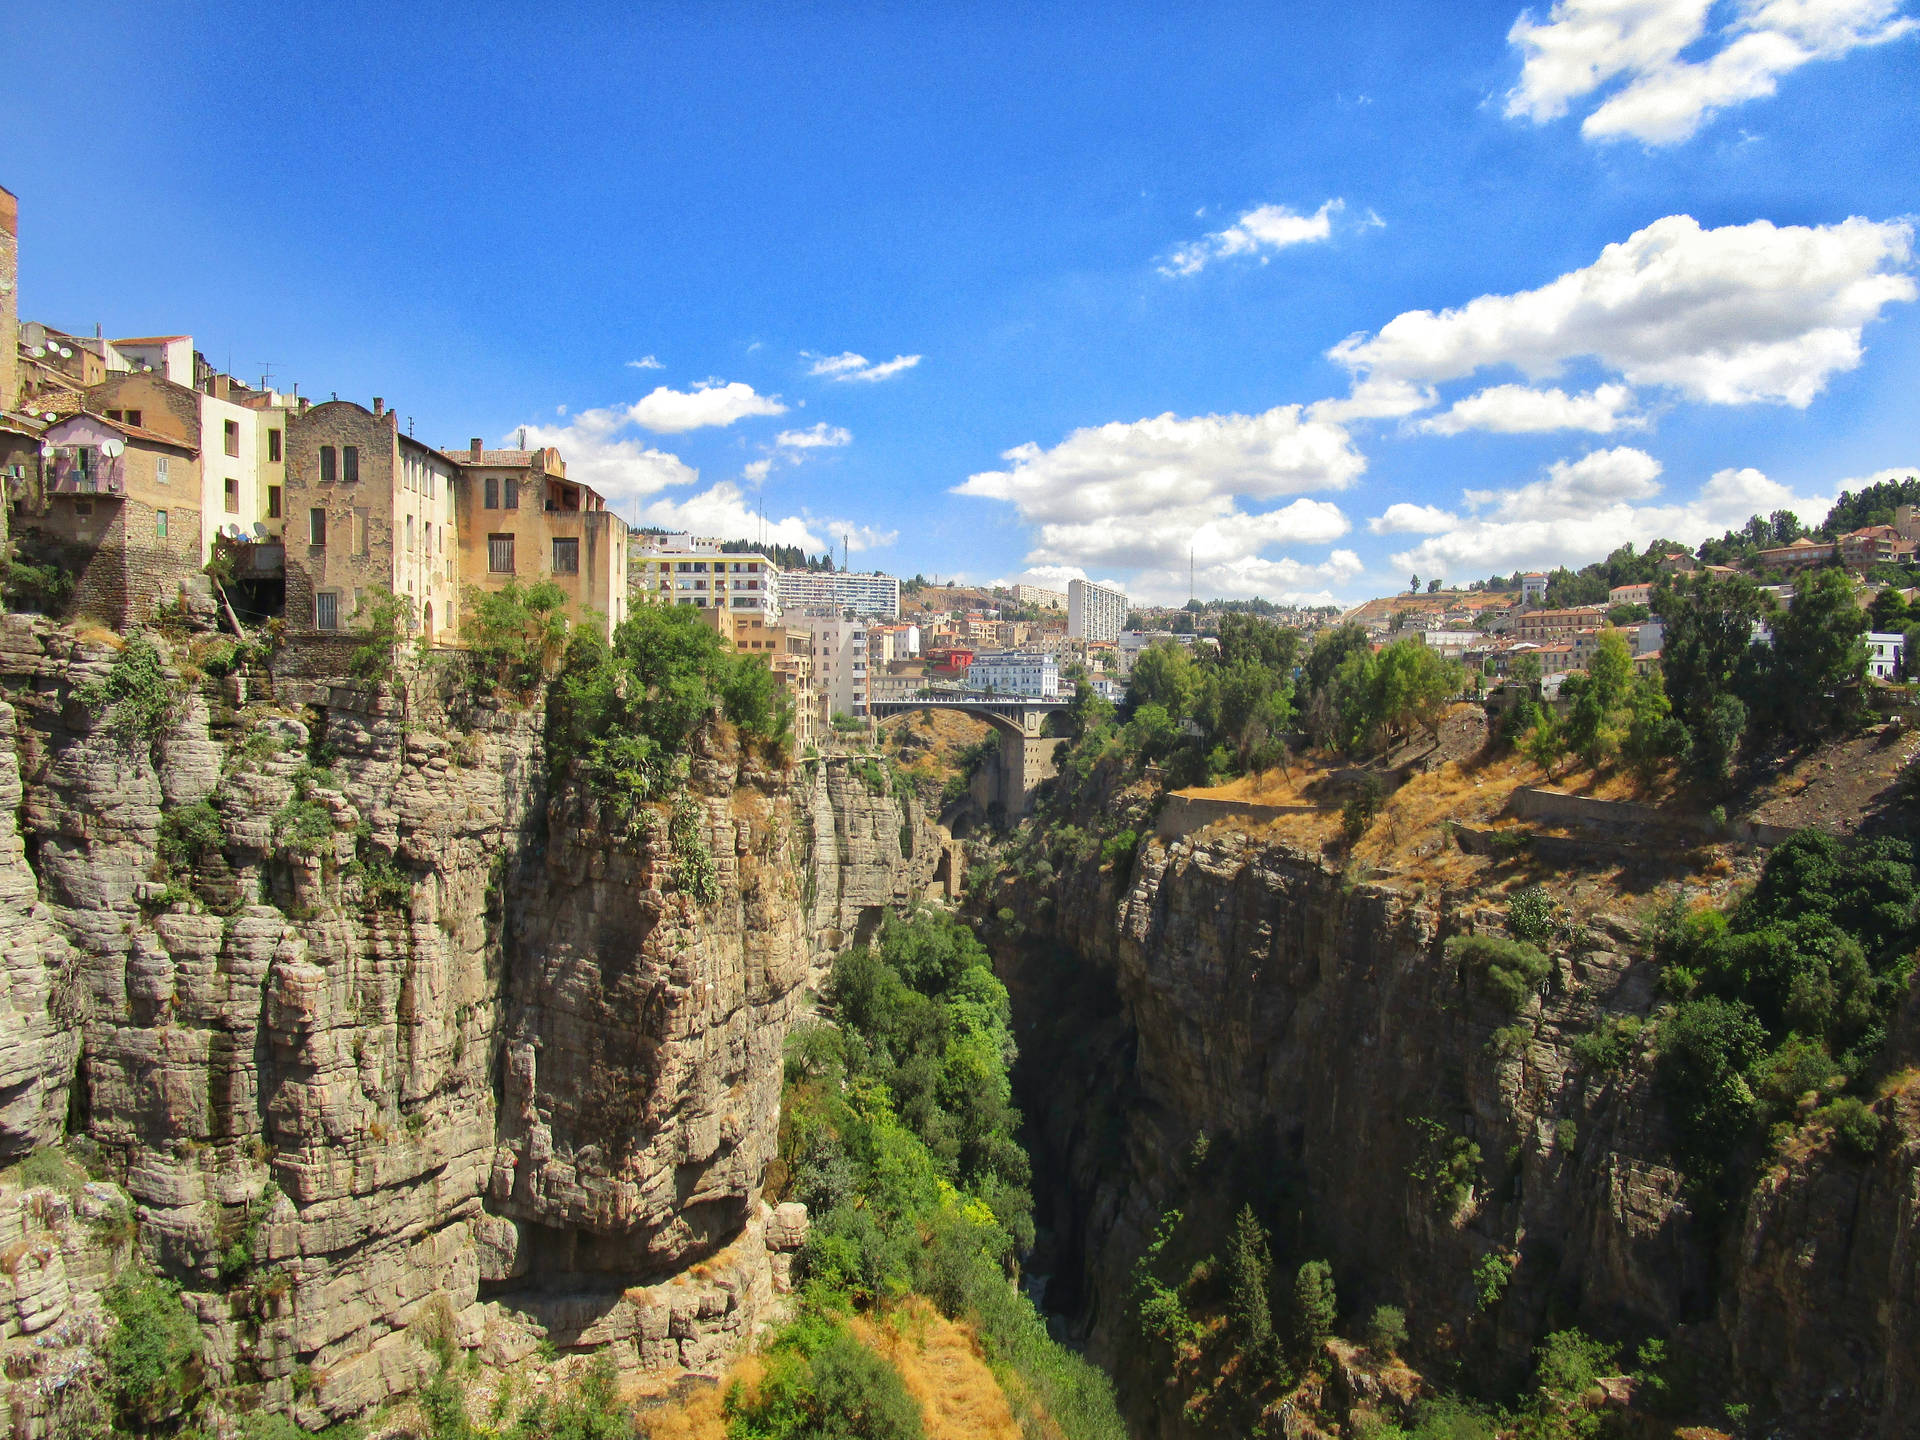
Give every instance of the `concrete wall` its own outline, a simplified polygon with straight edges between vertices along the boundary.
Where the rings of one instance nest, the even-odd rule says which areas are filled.
[[[1165,841],[1183,837],[1209,824],[1228,820],[1254,824],[1289,815],[1318,813],[1340,807],[1308,804],[1267,804],[1211,797],[1198,797],[1173,793],[1166,796],[1156,821],[1155,833]]]
[[[1778,845],[1796,832],[1795,828],[1730,818],[1722,827],[1707,817],[1660,809],[1652,806],[1598,799],[1533,788],[1514,790],[1506,811],[1519,818],[1569,826],[1619,828],[1653,832],[1677,830],[1704,840],[1731,840],[1767,846]]]

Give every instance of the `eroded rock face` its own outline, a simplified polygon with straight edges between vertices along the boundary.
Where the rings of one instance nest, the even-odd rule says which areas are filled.
[[[806,832],[809,839],[810,923],[825,952],[869,938],[887,911],[916,901],[956,867],[949,851],[953,844],[917,794],[897,795],[885,786],[879,766],[855,758],[828,756],[802,768],[800,801],[806,808]]]
[[[1871,1166],[1818,1149],[1776,1172],[1753,1196],[1738,1249],[1714,1255],[1715,1234],[1690,1208],[1644,1052],[1608,1075],[1578,1064],[1571,1043],[1606,1013],[1645,1015],[1655,1006],[1655,969],[1629,920],[1602,914],[1556,957],[1557,974],[1515,1015],[1444,957],[1443,936],[1498,924],[1495,910],[1393,884],[1352,884],[1301,850],[1216,831],[1169,845],[1150,841],[1129,875],[1071,866],[1048,891],[1014,883],[990,904],[1013,902],[1029,938],[1001,948],[1023,1050],[1021,1095],[1044,1137],[1035,1158],[1064,1261],[1052,1295],[1079,1312],[1095,1354],[1112,1364],[1131,1343],[1130,1271],[1164,1209],[1181,1205],[1222,1234],[1231,1217],[1221,1193],[1261,1194],[1279,1219],[1278,1254],[1333,1261],[1344,1313],[1362,1315],[1379,1302],[1404,1306],[1430,1356],[1451,1354],[1483,1379],[1521,1380],[1535,1336],[1570,1323],[1627,1343],[1682,1327],[1730,1388],[1806,1435],[1904,1434],[1920,1362],[1914,1312],[1920,1244],[1920,1126],[1883,1101],[1891,1138]],[[1176,1398],[1134,1395],[1134,1417],[1153,1434],[1184,1435]],[[1506,1276],[1487,1304],[1482,1280]]]
[[[159,737],[124,737],[72,698],[76,687],[107,672],[113,652],[37,620],[0,623],[0,1149],[25,1152],[72,1124],[96,1142],[132,1199],[148,1259],[184,1282],[216,1381],[259,1385],[263,1402],[317,1426],[413,1387],[428,1361],[411,1331],[425,1325],[495,1358],[515,1359],[540,1341],[607,1348],[622,1365],[712,1370],[758,1321],[805,1224],[789,1215],[766,1234],[758,1191],[776,1140],[783,1046],[810,958],[801,863],[817,813],[834,845],[866,823],[809,794],[796,806],[790,775],[755,768],[715,736],[702,743],[686,798],[713,871],[712,896],[696,900],[671,845],[666,804],[651,835],[613,837],[570,785],[549,803],[540,706],[499,705],[416,681],[403,695],[298,677],[299,667],[197,684]],[[170,867],[159,858],[162,816],[205,799],[219,813],[220,849]],[[841,851],[847,891],[895,898],[900,864]],[[38,1281],[14,1303],[21,1337],[60,1286]]]

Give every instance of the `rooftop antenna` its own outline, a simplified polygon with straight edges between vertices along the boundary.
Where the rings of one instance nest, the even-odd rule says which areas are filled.
[[[262,369],[261,390],[270,392],[274,362],[267,362],[255,362]]]
[[[408,425],[407,432],[410,439],[414,434],[414,417],[408,416]]]
[[[526,428],[523,424],[518,431],[518,448],[523,451],[525,450],[526,436]]]

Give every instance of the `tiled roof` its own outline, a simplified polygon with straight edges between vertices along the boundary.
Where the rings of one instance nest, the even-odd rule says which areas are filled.
[[[463,464],[487,467],[520,468],[528,467],[537,453],[521,450],[482,450],[478,460],[473,459],[470,446],[444,447],[443,452]]]
[[[131,438],[180,450],[197,456],[200,450],[196,445],[141,426],[136,426],[88,411],[81,411],[61,418],[56,425],[84,416],[108,428],[116,430]]]

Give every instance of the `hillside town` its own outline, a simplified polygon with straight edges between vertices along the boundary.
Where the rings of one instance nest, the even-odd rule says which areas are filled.
[[[490,448],[484,438],[429,444],[387,397],[320,399],[218,370],[189,334],[115,337],[18,317],[18,201],[0,189],[0,475],[7,485],[8,601],[121,630],[174,610],[215,627],[273,623],[287,641],[348,645],[374,606],[387,602],[422,647],[458,647],[477,596],[553,585],[571,614],[609,636],[637,604],[691,605],[736,653],[764,656],[793,705],[796,744],[806,749],[907,701],[1010,699],[1061,705],[1082,687],[1110,704],[1123,702],[1135,660],[1153,644],[1214,646],[1223,615],[1252,612],[1311,636],[1341,623],[1360,627],[1375,650],[1405,637],[1462,666],[1474,689],[1518,678],[1545,702],[1594,659],[1607,632],[1620,634],[1639,675],[1659,667],[1665,627],[1653,604],[1663,579],[1749,577],[1784,610],[1807,573],[1840,567],[1876,617],[1904,617],[1920,535],[1920,511],[1902,502],[1858,525],[1807,532],[1794,516],[1756,517],[1746,532],[1694,548],[1657,542],[1578,572],[1533,570],[1460,588],[1433,581],[1347,609],[1191,599],[1184,607],[1133,606],[1121,587],[1076,577],[1060,590],[1022,583],[973,587],[834,568],[831,557],[796,568],[763,543],[631,527],[592,486],[571,478],[558,448]],[[1865,634],[1868,676],[1883,682],[1905,677],[1906,630],[1878,626]]]

